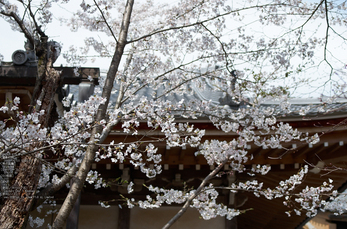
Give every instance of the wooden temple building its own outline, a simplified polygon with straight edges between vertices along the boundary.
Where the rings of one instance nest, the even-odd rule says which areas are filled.
[[[166,146],[165,142],[155,144],[162,155],[163,172],[155,178],[149,179],[140,171],[127,163],[121,164],[115,164],[105,159],[92,165],[92,169],[96,170],[107,180],[114,184],[109,187],[95,190],[92,185],[86,184],[81,194],[80,205],[74,210],[77,215],[73,216],[66,228],[113,228],[124,229],[147,228],[160,228],[180,209],[177,205],[150,210],[143,210],[136,208],[129,209],[123,205],[121,195],[127,198],[143,199],[150,194],[144,185],[155,185],[159,187],[182,189],[186,187],[197,187],[201,181],[214,168],[207,164],[203,156],[195,156],[196,148],[189,147],[183,148]],[[306,106],[314,107],[317,101],[301,99],[292,101],[293,113],[284,117],[279,117],[278,121],[285,121],[302,132],[312,134],[318,133],[320,137],[320,142],[314,145],[294,141],[289,143],[284,147],[294,149],[290,152],[283,149],[266,149],[253,145],[249,145],[248,150],[254,159],[245,163],[248,169],[257,164],[271,166],[271,170],[266,176],[256,175],[257,180],[264,183],[264,187],[274,187],[278,185],[279,181],[288,179],[292,175],[298,172],[301,167],[307,163],[310,167],[310,171],[301,187],[312,186],[319,186],[329,178],[333,179],[333,185],[341,191],[346,188],[347,174],[347,130],[346,126],[347,110],[347,100],[342,100],[331,104],[327,104],[325,108],[326,112],[322,114],[313,108],[305,117],[298,115],[300,109]],[[219,202],[238,209],[252,209],[230,221],[221,217],[208,221],[200,219],[196,209],[190,209],[172,228],[256,229],[268,229],[277,228],[286,229],[303,228],[308,220],[304,212],[300,217],[293,213],[290,218],[284,213],[289,210],[287,206],[283,205],[283,199],[268,200],[263,197],[258,198],[251,193],[241,192],[234,194],[225,190],[220,192]],[[0,66],[0,103],[4,104],[16,96],[21,97],[21,110],[26,110],[31,98],[37,73],[36,66],[25,64],[17,65],[10,62],[2,62]],[[77,76],[74,68],[62,67],[57,67],[58,70],[62,70],[63,80],[61,87],[57,93],[56,104],[59,109],[62,97],[71,95],[66,85],[79,85],[75,95],[80,93],[80,98],[74,100],[83,100],[86,96],[85,92],[90,91],[93,86],[85,80],[89,75],[96,79],[99,74],[99,68],[79,68]],[[206,130],[205,139],[215,139],[229,141],[238,136],[234,133],[225,133],[217,129],[206,119],[189,120],[197,127]],[[213,179],[213,185],[228,186],[234,182],[251,180],[255,178],[245,173],[231,173],[228,164],[223,169],[226,175]],[[129,141],[136,140],[136,136],[126,136],[122,130],[121,125],[117,125],[105,141]],[[197,91],[196,96],[203,99],[211,99],[221,103],[217,93]],[[131,195],[127,193],[126,185],[116,182],[119,177],[125,180],[134,181],[134,191]],[[331,225],[343,225],[344,217],[338,219],[329,213],[326,217]],[[64,189],[54,196],[57,205],[61,204],[68,190]],[[46,216],[42,212],[33,213],[33,217],[37,216],[46,217],[46,222],[50,223],[55,214]],[[99,201],[109,201],[111,207],[107,209],[99,207]],[[154,137],[160,137],[162,133],[158,130],[150,133]],[[278,106],[278,104],[269,102],[266,106]],[[147,131],[145,124],[139,133]],[[45,210],[52,209],[48,205]]]

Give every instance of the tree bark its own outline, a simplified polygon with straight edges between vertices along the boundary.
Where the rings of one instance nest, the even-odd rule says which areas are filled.
[[[51,184],[49,185],[38,193],[37,193],[36,197],[38,198],[34,198],[31,209],[30,211],[36,210],[34,209],[39,206],[44,202],[46,198],[51,196],[56,192],[65,186],[72,178],[76,173],[78,169],[76,166],[72,166],[60,179],[60,182],[55,184]]]
[[[105,118],[107,109],[109,102],[114,80],[119,67],[120,62],[127,42],[128,29],[130,24],[130,21],[134,0],[128,0],[125,9],[123,16],[121,28],[115,52],[113,57],[111,63],[107,76],[103,90],[102,97],[106,99],[105,103],[99,106],[98,112],[96,116],[96,122],[98,122]],[[62,228],[68,217],[76,201],[86,179],[88,173],[90,169],[91,165],[94,160],[95,154],[97,147],[94,145],[89,145],[87,149],[84,157],[82,161],[73,183],[70,188],[70,190],[53,223],[52,228],[56,229],[58,228]],[[93,141],[98,140],[93,137],[97,134],[101,134],[103,129],[99,126],[93,128],[91,137],[90,142],[95,142]]]
[[[38,183],[40,175],[41,169],[41,164],[39,160],[35,157],[27,155],[29,156],[24,156],[20,162],[18,175],[16,177],[14,183],[11,187],[9,195],[1,211],[0,216],[0,228],[4,229],[13,228],[21,228],[25,221],[28,215]]]
[[[18,169],[17,167],[18,172],[9,190],[10,194],[9,198],[5,202],[0,213],[0,229],[6,229],[10,228],[12,229],[21,228],[25,226],[29,211],[31,210],[39,180],[41,171],[41,160],[34,154],[22,156]],[[38,62],[38,79],[34,88],[40,88],[40,94],[33,97],[34,103],[39,97],[41,100],[41,110],[45,110],[45,115],[40,117],[39,124],[43,127],[47,127],[53,123],[52,116],[53,118],[52,112],[54,105],[54,96],[60,81],[60,73],[53,69],[53,61],[51,57],[47,58],[47,49],[52,47],[48,47],[47,42],[48,38],[44,36],[41,40],[40,56]],[[40,146],[40,143],[34,143],[30,148],[34,149],[36,147]]]

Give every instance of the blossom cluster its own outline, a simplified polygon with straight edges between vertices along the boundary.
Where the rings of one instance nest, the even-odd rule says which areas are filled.
[[[210,186],[205,187],[205,188],[192,202],[191,207],[194,208],[198,209],[199,212],[203,219],[208,220],[214,218],[218,216],[226,217],[229,220],[233,219],[232,218],[241,214],[241,211],[237,209],[229,208],[226,206],[222,204],[217,203],[216,199],[219,195],[218,191],[215,190],[212,184],[208,185]]]
[[[250,1],[230,4],[225,0],[191,1],[182,0],[178,3],[166,4],[144,1],[134,5],[131,14],[130,26],[124,39],[115,38],[115,34],[125,29],[126,23],[121,24],[125,3],[113,1],[91,1],[85,0],[71,18],[63,20],[74,31],[83,28],[93,32],[100,32],[111,40],[92,37],[85,38],[83,48],[71,47],[64,55],[68,62],[78,65],[86,61],[88,53],[93,52],[102,57],[114,56],[106,81],[99,79],[100,89],[86,101],[72,106],[50,127],[41,126],[40,121],[46,113],[40,110],[40,100],[29,115],[19,110],[19,97],[7,102],[0,110],[11,118],[0,122],[0,158],[8,168],[0,177],[7,186],[14,173],[13,159],[25,154],[31,154],[40,158],[51,157],[59,159],[50,165],[43,164],[38,188],[60,182],[59,175],[53,174],[56,169],[65,172],[71,168],[79,167],[88,149],[96,149],[94,161],[106,160],[120,164],[127,161],[142,172],[150,179],[161,173],[162,156],[155,143],[162,141],[169,147],[197,147],[197,155],[203,155],[210,167],[226,163],[233,172],[246,172],[245,164],[253,159],[249,152],[250,144],[264,148],[279,149],[289,142],[298,141],[312,145],[319,141],[318,133],[312,136],[300,132],[289,125],[278,121],[277,116],[290,113],[291,107],[288,101],[288,90],[303,80],[298,76],[288,81],[288,75],[298,75],[306,66],[311,66],[318,48],[325,46],[324,53],[327,53],[327,36],[303,32],[303,27],[313,19],[334,19],[332,23],[346,24],[345,16],[337,11],[346,9],[345,4],[329,4],[326,9],[319,3],[307,3],[299,1],[262,3]],[[330,182],[318,187],[308,187],[294,195],[293,190],[301,184],[309,169],[305,168],[270,190],[256,180],[232,184],[227,188],[233,191],[242,190],[252,191],[256,195],[271,199],[284,197],[288,206],[293,197],[300,207],[296,212],[303,210],[315,215],[316,208],[322,206],[321,195],[333,189]],[[205,220],[221,215],[230,219],[241,212],[216,203],[218,191],[210,184],[198,194],[191,205],[199,210]],[[163,204],[184,203],[195,191],[168,190],[150,186],[148,190],[156,194],[155,198],[149,195],[137,204],[143,208],[158,207]],[[26,27],[29,35],[35,37],[37,32],[29,25],[46,24],[52,21],[51,1],[44,1],[36,6],[35,16],[28,21],[24,14],[22,26],[18,26],[11,17],[4,17],[16,29]],[[206,130],[196,128],[192,123],[198,119],[209,120],[222,134],[232,134],[236,137],[232,141],[203,139]],[[116,124],[120,124],[121,134],[126,137],[121,141],[107,143],[103,142]],[[20,13],[17,6],[5,0],[0,3],[1,16]],[[87,181],[98,188],[104,184],[97,172],[90,170],[87,175]],[[271,107],[259,106],[266,99],[279,99],[279,111]],[[269,166],[255,165],[250,172],[265,175],[269,172]],[[118,53],[126,54],[127,60],[123,63],[111,50],[116,48]],[[311,108],[305,107],[298,111],[299,115],[307,115]],[[264,36],[266,29],[274,27],[277,33]],[[343,95],[346,85],[337,86],[338,93]],[[261,33],[249,25],[265,26]],[[132,142],[126,140],[131,134],[140,140]],[[104,106],[108,107],[103,118],[99,118]],[[62,103],[69,107],[71,101],[65,98]],[[254,15],[257,19],[252,23],[247,15]],[[291,27],[283,30],[290,17]],[[205,98],[207,93],[211,94],[214,101]],[[131,207],[136,201],[131,199],[127,202]],[[126,48],[119,53],[122,41]],[[156,138],[145,139],[155,133]],[[73,73],[79,75],[77,66]],[[285,82],[286,86],[274,86]],[[324,61],[330,65],[324,54]],[[298,58],[301,64],[294,64]],[[133,189],[130,182],[129,191]],[[32,221],[41,224],[39,220]]]

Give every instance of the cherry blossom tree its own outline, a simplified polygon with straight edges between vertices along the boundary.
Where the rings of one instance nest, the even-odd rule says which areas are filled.
[[[308,3],[299,1],[241,2],[214,0],[179,1],[175,5],[148,1],[81,1],[80,6],[71,18],[60,19],[73,30],[86,29],[97,35],[85,38],[83,49],[72,47],[63,54],[68,62],[81,64],[92,55],[111,60],[106,75],[99,79],[99,86],[93,95],[86,101],[73,106],[57,119],[50,119],[54,107],[53,98],[61,74],[52,67],[61,46],[54,42],[49,42],[44,30],[52,20],[54,4],[70,4],[69,1],[18,1],[18,6],[7,1],[0,0],[0,14],[13,28],[23,33],[34,50],[38,59],[38,77],[29,113],[25,114],[18,109],[19,99],[14,99],[1,108],[15,125],[5,120],[1,122],[1,158],[5,163],[20,157],[19,174],[13,175],[15,163],[8,172],[15,180],[10,188],[20,191],[17,196],[6,201],[1,212],[0,221],[3,228],[20,228],[24,224],[33,205],[41,203],[32,197],[36,195],[46,196],[55,192],[71,181],[69,192],[53,224],[52,228],[62,228],[85,182],[94,183],[97,188],[105,184],[91,168],[93,162],[109,159],[114,163],[123,163],[126,159],[150,178],[161,173],[161,156],[154,143],[164,140],[169,147],[199,146],[198,155],[203,155],[209,165],[217,166],[202,182],[198,188],[186,192],[151,186],[147,187],[156,198],[149,197],[145,200],[126,199],[129,208],[136,205],[146,209],[174,203],[183,204],[182,210],[163,228],[168,228],[190,207],[197,208],[205,220],[221,215],[230,219],[243,212],[217,203],[218,192],[210,181],[226,163],[233,171],[245,172],[244,163],[251,159],[246,146],[251,143],[261,147],[280,148],[282,144],[296,140],[312,145],[319,141],[318,135],[309,136],[301,133],[286,123],[277,123],[276,115],[290,112],[289,96],[292,89],[309,80],[300,77],[300,73],[316,66],[329,66],[329,72],[323,76],[331,79],[336,66],[329,41],[334,36],[343,43],[346,38],[336,29],[345,25],[345,3],[323,0],[317,3]],[[333,187],[328,181],[321,186],[308,188],[293,195],[293,190],[300,184],[308,170],[306,166],[288,179],[280,182],[274,190],[266,187],[254,180],[223,187],[232,191],[249,190],[255,194],[269,199],[284,198],[287,204],[294,199],[302,208],[293,210],[316,214],[317,208],[323,207],[322,194],[331,192]],[[116,124],[121,124],[124,133],[141,136],[140,123],[154,130],[158,129],[164,134],[162,138],[149,141],[141,140],[137,142],[104,142]],[[232,141],[202,140],[205,130],[196,128],[190,122],[198,118],[208,119],[218,129],[226,133],[237,133],[238,137]],[[217,104],[193,96],[200,90],[210,90],[225,97]],[[268,99],[281,101],[279,110],[259,106]],[[48,150],[54,155],[60,155],[58,162],[50,164],[43,159]],[[325,22],[323,34],[313,32],[307,29],[321,22]],[[258,165],[250,172],[266,175],[270,167]],[[64,172],[63,177],[53,173],[56,169]],[[169,100],[172,96],[180,98],[178,103]],[[185,118],[187,122],[178,122],[176,117]],[[140,143],[146,145],[145,150],[139,150]],[[133,185],[130,181],[128,188],[130,193]],[[277,86],[285,82],[285,86]]]
[[[37,20],[31,6],[31,0],[27,3],[22,2],[26,7],[28,17],[32,19],[33,27],[27,25],[28,21],[25,20],[18,15],[16,6],[5,2],[1,1],[1,15],[24,34],[28,41],[27,46],[35,50],[35,54],[38,62],[37,77],[36,83],[29,112],[31,113],[29,119],[22,119],[22,113],[18,113],[18,117],[11,112],[11,117],[19,124],[18,129],[22,127],[26,128],[30,119],[32,128],[26,129],[30,131],[26,137],[29,137],[37,131],[38,139],[42,139],[47,134],[46,129],[54,120],[52,112],[55,106],[54,101],[54,96],[59,84],[60,78],[60,74],[53,68],[53,64],[60,52],[60,45],[55,42],[49,42],[48,37],[39,26],[39,22],[43,24],[49,22],[48,18],[41,17]],[[21,213],[29,210],[33,200],[32,196],[34,195],[39,183],[41,169],[42,163],[40,157],[33,156],[22,152],[17,147],[24,147],[28,151],[35,151],[43,146],[41,141],[36,141],[28,145],[28,139],[20,143],[13,139],[8,142],[2,142],[3,146],[1,155],[2,159],[14,156],[9,152],[13,149],[22,156],[17,175],[14,179],[11,192],[15,193],[16,197],[24,196],[23,201],[19,201],[14,198],[8,199],[2,209],[0,223],[3,228],[10,228],[21,227],[25,220],[25,214]],[[19,102],[18,98],[15,98],[10,106],[11,111],[15,111]],[[13,160],[10,159],[5,161],[14,164]],[[7,106],[3,106],[5,113]],[[5,130],[11,132],[12,128]],[[22,132],[19,137],[23,139]],[[7,149],[8,144],[13,145]],[[45,10],[43,10],[42,17],[45,13]],[[12,214],[14,217],[7,217]],[[2,125],[6,125],[2,120]],[[42,114],[46,111],[46,115]]]

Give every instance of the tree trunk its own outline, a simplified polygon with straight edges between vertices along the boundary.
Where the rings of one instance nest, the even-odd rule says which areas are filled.
[[[105,85],[103,89],[102,96],[104,98],[106,98],[106,103],[100,105],[96,117],[96,122],[100,121],[105,118],[106,113],[114,81],[124,50],[127,40],[128,31],[134,0],[128,0],[125,9],[123,16],[119,39],[117,43],[115,52],[105,81]],[[70,188],[70,190],[53,223],[52,228],[57,229],[62,228],[67,219],[67,218],[71,211],[83,186],[92,163],[94,161],[96,149],[98,148],[94,145],[89,145],[87,149],[83,160],[82,161],[73,183]],[[97,134],[101,134],[102,130],[101,126],[95,126],[92,131],[90,142],[97,140],[93,137]]]
[[[0,228],[4,229],[13,228],[21,228],[27,217],[33,200],[38,183],[40,175],[41,169],[41,164],[38,158],[28,155],[23,157],[19,166],[19,171],[11,188],[8,198],[5,203],[1,210],[0,217]]]
[[[5,229],[12,228],[10,229],[22,228],[25,224],[34,199],[40,176],[41,170],[41,159],[37,158],[35,153],[21,157],[21,161],[17,170],[18,172],[9,190],[10,194],[9,198],[5,202],[0,213],[0,229]],[[54,48],[47,45],[48,37],[43,37],[41,40],[41,53],[38,62],[38,77],[36,81],[35,89],[37,93],[34,92],[32,104],[35,104],[37,99],[41,100],[42,105],[35,108],[40,107],[40,110],[45,110],[45,115],[40,117],[39,123],[43,127],[47,127],[54,122],[52,113],[54,105],[54,96],[60,81],[60,73],[53,69],[53,61],[51,57],[47,58],[47,49],[50,48],[52,52],[50,53],[54,53]],[[41,145],[40,143],[33,143],[29,150],[33,149]]]

